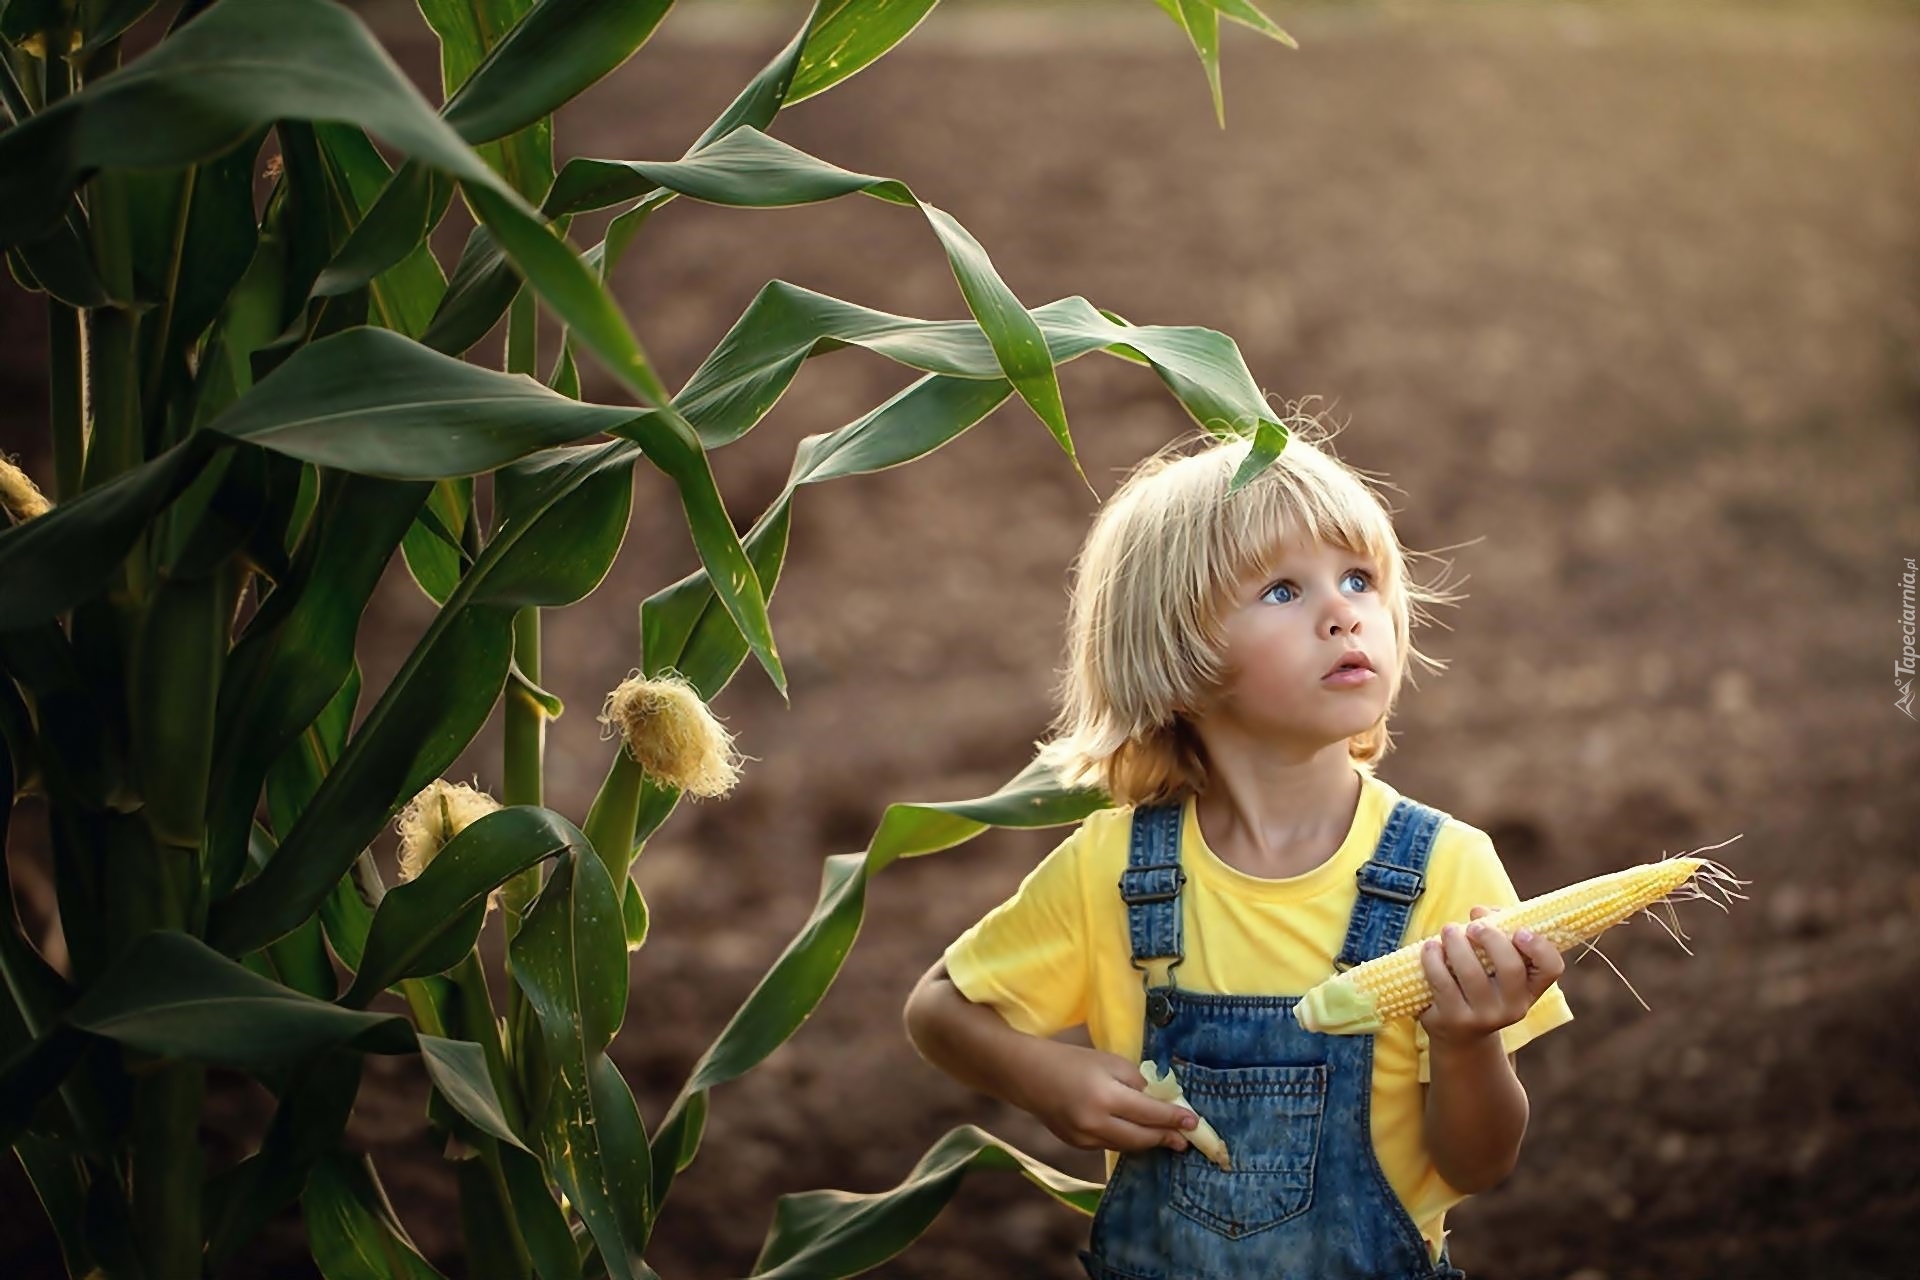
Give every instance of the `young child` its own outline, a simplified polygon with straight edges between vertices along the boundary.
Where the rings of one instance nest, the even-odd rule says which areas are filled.
[[[1374,772],[1392,742],[1385,725],[1412,657],[1438,667],[1410,642],[1416,604],[1454,598],[1413,582],[1388,511],[1364,480],[1300,428],[1268,471],[1235,495],[1226,490],[1250,443],[1216,441],[1189,455],[1170,448],[1142,463],[1099,512],[1076,564],[1060,713],[1040,753],[1067,786],[1100,786],[1114,805],[1091,814],[922,978],[906,1005],[906,1030],[922,1056],[962,1082],[1022,1107],[1073,1147],[1106,1149],[1108,1181],[1081,1261],[1092,1280],[1459,1278],[1445,1247],[1447,1209],[1499,1183],[1514,1167],[1529,1111],[1512,1053],[1573,1016],[1556,982],[1565,963],[1545,939],[1454,926],[1519,899],[1486,833],[1399,794]],[[1446,926],[1446,939],[1422,954],[1437,999],[1426,1013],[1368,1036],[1307,1033],[1290,1015],[1297,998],[1320,979]],[[1186,1140],[1195,1113],[1145,1095],[1142,1059],[1174,1071],[1188,1101],[1226,1141],[1232,1170],[1219,1169]],[[1084,1022],[1093,1049],[1049,1038]]]

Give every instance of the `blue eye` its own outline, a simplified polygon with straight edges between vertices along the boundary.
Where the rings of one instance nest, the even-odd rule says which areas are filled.
[[[1353,579],[1359,579],[1362,585],[1360,589],[1364,591],[1373,591],[1373,576],[1367,571],[1356,567],[1347,571],[1341,580],[1343,584]],[[1287,603],[1297,590],[1291,582],[1283,581],[1272,585],[1262,595],[1262,599],[1272,598],[1276,592],[1286,591],[1290,593],[1288,600],[1276,600],[1275,603]]]

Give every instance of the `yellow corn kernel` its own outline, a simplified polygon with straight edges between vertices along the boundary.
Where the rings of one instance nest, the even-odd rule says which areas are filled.
[[[1725,897],[1745,897],[1731,887],[1745,884],[1717,862],[1683,855],[1595,877],[1482,916],[1480,921],[1510,936],[1525,928],[1553,943],[1560,950],[1595,940],[1601,933],[1658,903],[1709,898],[1708,887]],[[1316,985],[1294,1006],[1294,1017],[1305,1030],[1330,1034],[1362,1034],[1379,1031],[1393,1017],[1416,1017],[1432,1004],[1433,994],[1421,961],[1422,940],[1344,971]],[[1492,973],[1491,961],[1480,954],[1482,968]]]

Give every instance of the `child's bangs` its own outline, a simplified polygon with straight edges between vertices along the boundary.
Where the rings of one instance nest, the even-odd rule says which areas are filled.
[[[1280,545],[1293,538],[1307,537],[1323,545],[1342,548],[1372,560],[1379,573],[1378,588],[1387,593],[1398,585],[1402,567],[1398,541],[1387,513],[1376,498],[1352,476],[1316,466],[1274,467],[1229,502],[1223,513],[1221,556],[1228,580],[1215,585],[1225,590],[1266,569]]]

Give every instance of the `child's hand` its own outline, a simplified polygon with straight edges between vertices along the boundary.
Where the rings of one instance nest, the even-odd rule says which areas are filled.
[[[1454,923],[1444,927],[1442,940],[1430,940],[1422,949],[1422,965],[1435,994],[1434,1002],[1418,1019],[1432,1042],[1465,1042],[1485,1037],[1521,1020],[1541,994],[1565,972],[1565,962],[1558,949],[1548,940],[1523,930],[1510,939],[1499,929],[1476,923],[1494,908],[1475,905],[1470,914],[1474,923],[1464,928]],[[1495,972],[1488,976],[1476,955],[1476,948],[1492,962]]]
[[[1133,1151],[1165,1146],[1179,1152],[1189,1145],[1184,1131],[1198,1122],[1193,1111],[1150,1097],[1143,1092],[1147,1084],[1136,1063],[1105,1051],[1048,1041],[1044,1053],[1033,1058],[1033,1072],[1024,1089],[1024,1105],[1057,1137],[1075,1148]]]

